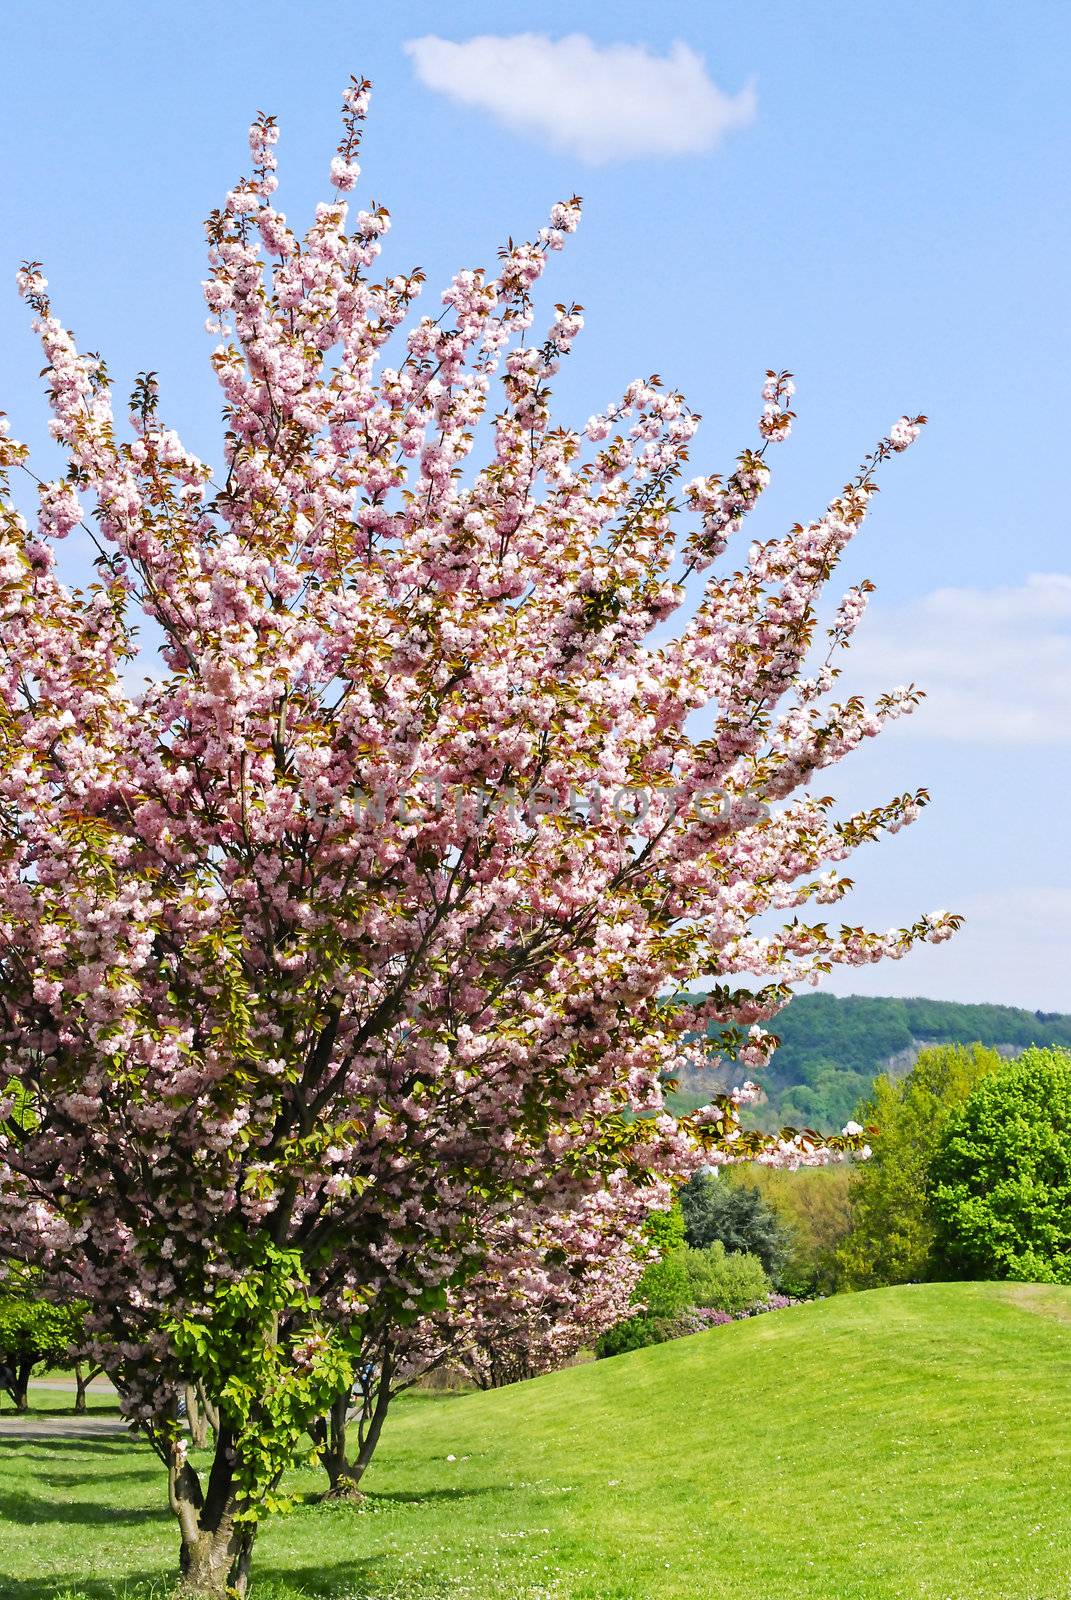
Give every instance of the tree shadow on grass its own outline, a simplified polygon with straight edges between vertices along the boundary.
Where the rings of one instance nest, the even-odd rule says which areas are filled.
[[[5,1435],[0,1438],[0,1448],[6,1456],[10,1452],[21,1452],[29,1456],[36,1454],[47,1457],[72,1453],[89,1453],[105,1458],[112,1457],[129,1456],[133,1441],[122,1435],[74,1438],[54,1436],[40,1437],[20,1437],[13,1435]],[[149,1448],[145,1445],[143,1459],[148,1461],[154,1459]]]
[[[144,1596],[162,1600],[171,1593],[177,1581],[177,1573],[159,1569],[153,1572],[129,1572],[119,1584],[114,1579],[82,1578],[44,1580],[40,1577],[13,1579],[0,1569],[0,1593],[4,1600],[44,1600],[45,1596],[68,1593],[90,1600],[118,1600],[118,1596]]]
[[[139,1508],[121,1507],[99,1502],[48,1501],[36,1494],[15,1489],[0,1490],[0,1521],[30,1525],[40,1525],[48,1522],[86,1526],[170,1521],[170,1513],[166,1507]]]
[[[438,1488],[409,1491],[376,1491],[369,1493],[368,1498],[370,1502],[382,1502],[402,1504],[419,1504],[423,1502],[458,1501],[475,1498],[496,1492],[496,1487],[488,1485],[463,1488]]]
[[[360,1556],[347,1561],[282,1569],[266,1561],[254,1561],[251,1600],[259,1595],[305,1596],[307,1600],[400,1600],[443,1600],[443,1594],[454,1590],[445,1588],[442,1578],[415,1572],[407,1565],[396,1565],[381,1554],[374,1557]],[[513,1593],[503,1593],[503,1600],[513,1600]],[[15,1595],[12,1600],[24,1600],[23,1595]],[[97,1600],[97,1596],[88,1596],[88,1600]]]
[[[47,1488],[78,1488],[93,1483],[111,1484],[125,1480],[145,1481],[145,1472],[139,1468],[120,1470],[108,1469],[106,1473],[91,1476],[86,1472],[51,1471],[46,1464],[41,1464],[37,1469],[36,1475],[40,1483]],[[164,1483],[164,1476],[161,1469],[160,1482]]]

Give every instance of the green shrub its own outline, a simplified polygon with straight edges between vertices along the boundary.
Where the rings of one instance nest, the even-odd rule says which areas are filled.
[[[744,1253],[727,1251],[719,1241],[704,1249],[691,1249],[686,1247],[680,1252],[681,1266],[687,1285],[687,1307],[677,1308],[682,1310],[693,1307],[731,1312],[742,1311],[764,1300],[771,1291],[770,1281],[758,1257]]]
[[[610,1357],[663,1342],[675,1336],[675,1323],[673,1318],[652,1316],[645,1313],[640,1313],[620,1323],[603,1334],[597,1342],[596,1353],[599,1358]]]
[[[937,1258],[946,1269],[958,1276],[1071,1283],[1071,1052],[1031,1049],[1012,1064],[982,1079],[946,1125],[931,1172],[931,1201]]]
[[[728,1251],[719,1243],[699,1251],[683,1244],[669,1249],[663,1257],[647,1267],[636,1290],[637,1303],[644,1308],[600,1338],[596,1347],[599,1356],[616,1354],[676,1336],[683,1330],[682,1318],[695,1308],[737,1313],[763,1302],[771,1292],[770,1282],[758,1258]]]
[[[686,1245],[675,1247],[646,1269],[637,1290],[637,1298],[651,1317],[672,1317],[696,1307],[736,1312],[758,1303],[770,1293],[771,1285],[760,1261],[754,1256],[726,1251],[721,1242],[704,1249],[694,1249]]]

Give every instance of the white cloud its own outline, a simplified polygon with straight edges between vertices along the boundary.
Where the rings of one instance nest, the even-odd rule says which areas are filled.
[[[459,102],[487,110],[512,129],[540,134],[555,146],[594,163],[649,154],[680,156],[713,148],[725,133],[752,122],[757,101],[751,84],[734,95],[725,94],[709,77],[703,58],[682,42],[676,42],[666,56],[657,56],[644,46],[618,44],[599,46],[582,33],[555,40],[541,34],[527,33],[510,36],[481,35],[459,43],[428,35],[404,44],[421,83]]]
[[[907,606],[883,611],[875,600],[853,643],[843,681],[873,692],[913,680],[928,697],[902,727],[919,737],[1009,745],[1071,743],[1071,574],[1033,574],[1019,587],[938,590]]]

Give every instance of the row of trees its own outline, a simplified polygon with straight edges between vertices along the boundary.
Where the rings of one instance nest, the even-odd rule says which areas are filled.
[[[871,1159],[851,1169],[787,1172],[751,1168],[734,1170],[732,1188],[746,1187],[764,1200],[785,1232],[778,1284],[792,1294],[825,1293],[952,1277],[1071,1281],[1068,1174],[1071,1169],[1071,1117],[1067,1081],[1071,1053],[1060,1049],[1031,1048],[1011,1060],[984,1044],[936,1046],[922,1051],[914,1067],[902,1077],[879,1076],[855,1114],[876,1128]]]
[[[808,782],[916,702],[911,688],[865,703],[833,692],[869,586],[851,588],[823,633],[820,597],[868,509],[880,464],[912,443],[924,419],[902,417],[820,516],[749,546],[735,571],[712,568],[769,481],[768,452],[792,427],[790,375],[768,373],[757,437],[725,475],[685,475],[698,417],[656,378],[637,382],[581,430],[553,422],[549,386],[582,326],[580,307],[559,304],[533,338],[535,286],[581,215],[576,197],[553,207],[548,227],[502,251],[498,269],[459,272],[431,315],[415,315],[421,272],[373,272],[389,222],[382,207],[349,214],[369,85],[347,89],[331,199],[300,237],[275,207],[275,120],[261,116],[250,131],[251,170],[208,221],[210,309],[227,424],[219,469],[201,463],[160,419],[154,375],[138,379],[123,428],[104,361],[81,350],[53,312],[38,264],[20,275],[44,350],[52,434],[67,463],[25,515],[7,481],[31,473],[25,447],[0,436],[0,1021],[0,1251],[35,1268],[50,1299],[85,1301],[91,1349],[164,1466],[188,1595],[245,1592],[259,1518],[285,1504],[283,1472],[370,1370],[385,1391],[437,1334],[550,1279],[566,1298],[609,1260],[625,1282],[647,1219],[700,1162],[816,1163],[862,1147],[866,1135],[747,1134],[728,1092],[683,1121],[665,1113],[664,1086],[693,1065],[763,1065],[790,985],[948,938],[958,919],[940,912],[886,933],[821,920],[851,887],[842,865],[857,847],[914,819],[924,791],[838,818]],[[218,1418],[208,1472],[190,1457],[177,1406],[191,1388]],[[96,581],[81,589],[62,581],[56,549],[69,536],[95,550]],[[697,1015],[676,996],[703,983],[709,992]],[[540,1334],[559,1351],[566,1334],[552,1316]]]

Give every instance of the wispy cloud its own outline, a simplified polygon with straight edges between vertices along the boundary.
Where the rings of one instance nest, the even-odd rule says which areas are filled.
[[[601,46],[579,33],[555,41],[543,34],[526,33],[510,36],[483,35],[456,43],[431,34],[405,43],[420,82],[458,102],[488,111],[509,127],[541,136],[554,146],[594,163],[646,155],[685,155],[712,149],[726,133],[753,121],[757,99],[752,85],[728,95],[711,80],[702,57],[679,41],[662,57],[643,46],[619,44]]]
[[[1071,574],[1033,574],[1021,586],[987,589],[947,588],[935,591],[909,605],[882,611],[876,602],[855,639],[844,679],[869,691],[913,680],[926,691],[927,700],[903,726],[916,736],[1004,745],[1071,743]]]
[[[834,993],[907,996],[934,995],[966,1002],[990,1002],[1056,1011],[1071,1011],[1071,888],[1061,886],[1027,885],[973,894],[952,894],[947,902],[966,917],[964,928],[947,945],[918,947],[902,960],[863,968],[839,968],[824,986]]]

